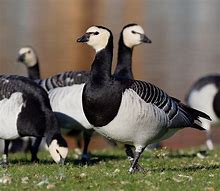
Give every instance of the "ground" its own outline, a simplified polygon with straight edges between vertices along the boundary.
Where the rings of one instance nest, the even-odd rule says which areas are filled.
[[[48,152],[44,151],[39,153],[40,163],[36,164],[30,163],[30,154],[18,153],[9,155],[10,161],[8,168],[0,168],[0,191],[5,190],[10,191],[17,190],[63,190],[121,190],[147,190],[151,191],[158,190],[197,190],[211,191],[220,190],[220,149],[216,148],[215,150],[207,153],[205,157],[198,154],[199,149],[192,149],[171,151],[167,149],[149,151],[145,151],[141,159],[140,164],[144,166],[146,173],[128,174],[129,164],[122,149],[111,149],[100,151],[93,151],[92,160],[92,164],[84,166],[80,166],[78,162],[78,156],[73,150],[69,153],[66,165],[62,166],[54,164]]]

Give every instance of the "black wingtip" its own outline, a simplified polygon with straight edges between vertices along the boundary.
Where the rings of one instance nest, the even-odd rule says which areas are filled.
[[[191,126],[194,128],[202,131],[206,130],[206,129],[195,123]]]
[[[195,109],[192,110],[195,110],[197,112],[198,116],[206,119],[212,121],[212,120],[209,115],[208,115],[205,113],[201,111],[199,111]]]
[[[211,120],[210,116],[203,112],[196,109],[192,108],[191,107],[181,103],[182,106],[192,114],[195,116],[207,119],[208,120],[212,121],[212,118]]]

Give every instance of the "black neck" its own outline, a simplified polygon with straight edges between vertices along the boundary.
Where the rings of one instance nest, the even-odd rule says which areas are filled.
[[[33,80],[40,79],[40,73],[38,60],[37,62],[34,66],[30,67],[28,67],[28,77]]]
[[[98,84],[110,79],[111,77],[111,71],[113,52],[113,38],[111,35],[108,43],[106,47],[97,53],[94,60],[92,65],[90,75],[92,84],[93,83]]]
[[[118,56],[117,65],[115,70],[114,75],[116,78],[131,79],[133,79],[132,66],[132,55],[133,49],[126,46],[123,41],[123,38],[122,33],[119,40],[118,51]]]
[[[90,76],[91,76],[91,81],[95,83],[99,83],[110,79],[111,75],[112,60],[113,54],[113,39],[112,35],[111,35],[108,42],[107,46],[96,54],[95,58],[92,64]]]
[[[96,54],[94,61],[91,68],[91,80],[95,82],[97,81],[97,82],[101,80],[102,81],[108,80],[110,78],[111,72],[111,64],[112,60],[109,56],[109,52],[105,50],[101,50],[100,52]]]
[[[60,130],[58,122],[54,112],[50,111],[52,110],[47,110],[46,114],[47,112],[46,130],[45,132],[46,142],[48,146],[54,138],[54,136],[59,135],[60,135]]]
[[[93,125],[97,127],[101,127],[104,126],[114,119],[118,112],[121,102],[122,92],[122,88],[120,82],[112,79],[111,75],[111,71],[113,51],[113,38],[111,38],[106,48],[96,54],[95,60],[94,60],[90,74],[90,78],[87,81],[83,89],[82,101],[83,109],[85,115],[88,121]]]

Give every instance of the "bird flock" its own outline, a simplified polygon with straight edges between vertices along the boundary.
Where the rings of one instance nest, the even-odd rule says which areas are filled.
[[[118,53],[117,64],[114,72],[112,72],[113,44],[113,36],[111,30],[102,26],[90,26],[85,33],[77,39],[77,43],[87,44],[95,50],[95,54],[90,71],[73,71],[65,72],[43,79],[40,78],[39,60],[36,51],[30,46],[23,47],[19,50],[18,61],[24,64],[27,68],[28,74],[28,78],[14,75],[0,75],[0,138],[5,141],[4,151],[2,161],[2,165],[8,165],[8,159],[9,143],[14,140],[28,137],[31,139],[35,138],[31,147],[32,161],[38,161],[37,152],[43,137],[45,137],[45,141],[52,158],[57,163],[63,164],[68,154],[68,147],[63,135],[63,130],[67,131],[69,135],[81,132],[83,133],[84,145],[81,159],[83,163],[88,163],[90,159],[88,152],[88,147],[94,131],[110,140],[124,144],[125,148],[125,152],[130,162],[129,173],[144,171],[144,169],[138,162],[141,155],[147,146],[153,143],[157,143],[170,137],[183,128],[194,128],[200,130],[207,130],[207,145],[208,149],[213,149],[213,144],[211,138],[211,124],[219,122],[220,116],[220,76],[216,75],[203,77],[195,83],[187,94],[186,100],[186,104],[175,98],[170,96],[160,88],[150,83],[134,79],[132,69],[132,58],[133,48],[138,45],[151,42],[140,25],[136,24],[128,24],[122,28],[118,44]]]

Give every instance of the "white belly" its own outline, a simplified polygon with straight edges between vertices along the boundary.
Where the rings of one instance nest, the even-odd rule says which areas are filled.
[[[54,89],[50,91],[49,90],[49,95],[51,106],[53,111],[62,113],[63,114],[63,118],[62,122],[64,122],[61,126],[65,127],[65,125],[70,126],[75,126],[74,120],[75,122],[75,120],[85,127],[86,129],[92,128],[85,116],[83,111],[82,102],[82,95],[84,84],[80,84],[82,85],[77,85],[62,87]],[[65,116],[66,114],[66,120],[64,114]],[[67,124],[65,124],[65,120]],[[71,119],[72,117],[73,121]]]
[[[19,135],[17,129],[17,119],[22,107],[24,103],[23,102],[22,93],[18,92],[19,93],[13,93],[9,99],[6,98],[0,101],[0,138],[5,139],[14,139],[19,137]]]
[[[215,115],[215,113],[213,109],[213,101],[214,97],[218,91],[214,84],[210,84],[205,86],[199,90],[195,90],[190,94],[189,99],[189,105],[194,108],[200,110],[204,112],[210,116],[212,120],[211,123],[215,123],[219,122],[219,118]]]
[[[164,135],[167,131],[168,122],[169,120],[163,111],[157,108],[151,104],[147,103],[140,98],[133,90],[126,90],[123,95],[121,104],[117,115],[108,125],[101,127],[94,127],[95,130],[101,134],[109,138],[120,142],[132,144],[136,146],[144,146],[155,141]]]

